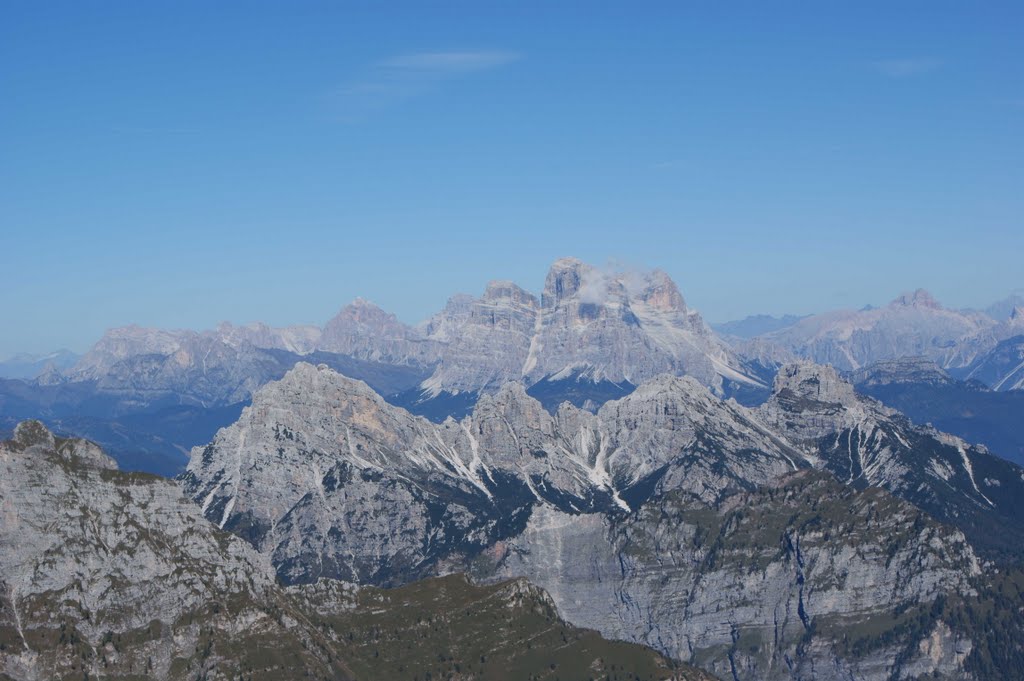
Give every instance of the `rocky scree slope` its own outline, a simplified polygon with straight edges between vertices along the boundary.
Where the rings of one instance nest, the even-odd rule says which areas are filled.
[[[482,581],[522,575],[545,587],[570,620],[617,638],[640,642],[732,678],[902,678],[934,673],[957,677],[973,641],[935,617],[914,628],[905,622],[943,594],[970,592],[980,564],[964,535],[881,489],[842,484],[825,471],[828,460],[802,437],[791,443],[767,424],[763,414],[717,398],[692,378],[660,377],[592,414],[566,404],[550,415],[515,382],[481,399],[471,417],[434,424],[386,403],[368,387],[323,367],[300,364],[283,379],[260,390],[237,424],[222,430],[208,447],[196,448],[181,485],[211,521],[244,537],[273,561],[282,582],[302,584],[324,576],[390,586],[428,575],[468,570]]]
[[[24,680],[103,678],[134,679],[408,679],[457,675],[464,679],[579,678],[585,673],[603,677],[613,670],[636,678],[690,680],[709,678],[701,672],[672,662],[641,646],[607,641],[563,622],[545,592],[518,579],[478,588],[459,577],[425,581],[387,592],[340,582],[320,582],[286,590],[276,585],[269,562],[244,542],[207,522],[172,482],[148,475],[123,473],[91,442],[55,437],[37,421],[20,423],[13,440],[0,444],[0,678]]]

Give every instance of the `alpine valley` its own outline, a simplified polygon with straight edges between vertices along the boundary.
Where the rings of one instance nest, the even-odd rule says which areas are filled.
[[[440,311],[415,327],[359,298],[322,326],[221,325],[210,331],[114,328],[80,357],[22,358],[0,384],[0,418],[10,437],[0,448],[0,679],[590,679],[866,680],[1018,678],[1024,663],[1024,422],[1024,308],[996,304],[988,312],[946,309],[924,291],[901,295],[884,307],[807,316],[761,317],[710,327],[665,272],[614,271],[567,258],[554,262],[538,294],[509,281],[491,281],[480,296],[454,295]]]

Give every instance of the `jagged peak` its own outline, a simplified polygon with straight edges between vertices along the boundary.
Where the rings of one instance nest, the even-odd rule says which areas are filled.
[[[24,450],[38,448],[50,455],[55,454],[67,461],[103,469],[118,470],[117,463],[97,445],[87,440],[76,438],[58,438],[41,421],[31,419],[20,422],[15,428],[11,442],[17,450]]]
[[[669,373],[664,373],[642,383],[631,393],[615,401],[606,403],[602,410],[609,404],[656,400],[662,401],[676,399],[691,403],[721,402],[711,392],[708,388],[691,376],[684,375],[680,376]]]
[[[558,259],[552,264],[546,277],[544,289],[544,299],[546,305],[552,305],[562,300],[575,296],[581,289],[585,276],[592,271],[593,267],[576,258],[568,257]]]
[[[1013,325],[1024,325],[1024,307],[1018,305],[1013,308],[1010,314],[1008,322]]]
[[[585,262],[575,257],[568,256],[556,259],[549,268],[549,272],[556,271],[564,271],[580,269],[590,267]]]
[[[333,369],[325,364],[314,365],[308,362],[297,362],[281,379],[267,384],[255,392],[253,398],[254,402],[261,399],[271,389],[275,387],[287,387],[297,389],[301,391],[314,390],[322,390],[326,387],[332,387],[350,393],[370,397],[383,403],[383,399],[368,385],[363,381],[349,377]]]
[[[531,396],[527,394],[524,384],[518,381],[509,381],[502,384],[497,391],[483,395],[474,407],[471,418],[477,418],[493,413],[509,414],[514,413],[520,413],[547,414],[540,402]]]
[[[940,309],[941,305],[927,290],[920,288],[912,292],[903,293],[890,302],[890,307],[918,307],[936,309]]]
[[[510,280],[493,280],[488,282],[483,295],[483,300],[490,302],[497,302],[526,303],[530,305],[536,305],[536,297],[531,293]]]
[[[361,297],[357,297],[351,302],[343,307],[325,326],[325,331],[339,331],[350,323],[386,326],[400,326],[406,329],[406,325],[399,321],[394,313],[388,312],[375,303]]]
[[[341,309],[340,313],[351,313],[363,311],[374,313],[390,314],[385,311],[378,304],[360,296],[358,296]]]
[[[857,399],[852,385],[841,378],[834,367],[816,364],[811,362],[796,362],[781,367],[776,375],[773,391],[776,396],[786,390],[803,398],[819,402],[845,404],[853,404]]]

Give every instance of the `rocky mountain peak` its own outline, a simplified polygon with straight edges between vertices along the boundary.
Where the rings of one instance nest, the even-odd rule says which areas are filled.
[[[808,362],[798,362],[781,367],[775,379],[773,392],[777,395],[787,394],[808,400],[823,403],[849,405],[855,403],[857,399],[852,385],[842,379],[832,366],[820,365]]]
[[[667,273],[661,270],[655,270],[646,277],[646,285],[639,296],[642,301],[654,309],[667,312],[672,311],[686,311],[686,303],[676,284]]]
[[[562,301],[576,296],[583,284],[585,276],[593,271],[593,267],[575,258],[569,258],[557,259],[550,268],[545,281],[543,296],[543,303],[545,308],[555,307]]]
[[[402,322],[393,314],[362,298],[356,298],[325,325],[318,343],[318,349],[348,355],[362,360],[407,365],[423,364],[433,361],[436,350],[434,344],[427,342],[419,331]]]
[[[715,399],[711,392],[697,380],[689,376],[679,376],[669,373],[663,373],[643,383],[632,393],[623,399],[627,400],[634,399],[648,399],[653,396],[686,396],[704,399],[705,397]]]
[[[476,421],[498,415],[514,422],[536,424],[550,421],[551,417],[544,409],[539,401],[527,394],[525,387],[520,381],[510,381],[503,384],[495,393],[483,396],[475,407],[470,419]]]
[[[357,297],[351,302],[342,308],[336,317],[342,317],[364,322],[383,321],[389,321],[396,318],[394,315],[385,311],[373,302],[361,297]]]
[[[354,379],[336,371],[325,364],[314,365],[308,362],[297,362],[278,382],[268,384],[263,390],[257,391],[254,395],[254,403],[271,392],[270,388],[277,387],[298,392],[316,392],[320,393],[329,392],[340,393],[370,398],[383,404],[383,400],[371,387],[361,380]]]
[[[39,420],[27,420],[21,422],[16,426],[13,439],[7,444],[17,450],[40,452],[47,456],[55,455],[67,462],[94,468],[116,470],[118,467],[115,461],[93,443],[79,438],[58,438]]]
[[[508,280],[493,280],[488,283],[482,298],[485,302],[502,304],[523,305],[534,309],[537,305],[536,297],[513,282]]]
[[[1010,314],[1009,319],[1010,324],[1015,325],[1024,325],[1024,306],[1019,305],[1014,307]]]
[[[926,289],[920,288],[913,292],[903,293],[892,301],[889,306],[898,307],[911,307],[937,309],[941,308],[940,304]]]

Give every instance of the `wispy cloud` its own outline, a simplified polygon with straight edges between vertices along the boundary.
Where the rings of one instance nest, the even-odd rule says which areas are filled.
[[[879,60],[872,62],[873,68],[883,75],[893,78],[907,78],[932,72],[942,66],[943,62],[939,59],[928,57],[915,57],[913,58],[906,58]]]
[[[437,90],[442,84],[460,77],[493,69],[515,62],[522,57],[519,53],[504,51],[441,51],[413,53],[393,56],[373,64],[362,74],[333,92],[331,98],[343,120],[354,120],[364,117],[372,112]]]
[[[486,70],[514,62],[520,58],[519,53],[503,51],[456,51],[452,52],[425,52],[397,56],[383,61],[378,65],[387,68],[451,75]]]

